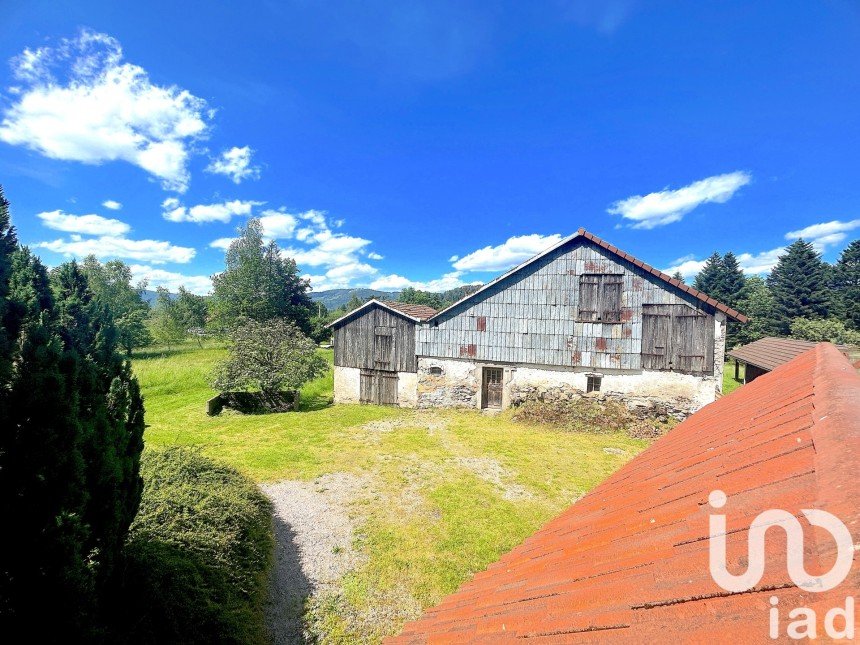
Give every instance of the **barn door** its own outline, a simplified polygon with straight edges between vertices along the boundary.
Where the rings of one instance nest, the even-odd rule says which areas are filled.
[[[713,352],[713,325],[709,324],[709,319],[707,315],[685,305],[675,305],[672,320],[672,370],[697,375],[710,373],[709,364],[712,360]]]
[[[643,305],[642,347],[641,351],[642,361],[642,368],[648,370],[666,370],[670,369],[671,358],[669,334],[671,315],[670,305]]]
[[[362,369],[360,375],[360,402],[381,405],[394,405],[398,403],[398,375],[396,372]]]
[[[484,367],[483,370],[483,407],[500,409],[502,406],[503,368]]]

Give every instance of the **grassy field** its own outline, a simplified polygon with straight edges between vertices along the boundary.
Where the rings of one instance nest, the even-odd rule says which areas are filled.
[[[324,642],[375,641],[399,628],[403,621],[435,602],[517,543],[644,448],[647,443],[622,433],[604,434],[570,433],[514,422],[508,413],[487,416],[476,411],[415,411],[378,406],[331,405],[332,374],[305,386],[301,411],[249,417],[231,413],[207,417],[204,402],[214,394],[206,382],[215,362],[225,354],[222,348],[184,345],[167,355],[155,349],[138,354],[133,363],[145,396],[148,446],[197,445],[208,455],[231,464],[258,481],[310,480],[328,473],[350,473],[369,483],[349,509],[359,526],[353,547],[361,554],[361,564],[344,578],[338,591],[308,602],[306,619]]]
[[[723,378],[723,394],[725,395],[730,393],[739,387],[743,385],[744,374],[745,370],[745,365],[741,364],[739,366],[739,380],[735,380],[735,366],[733,361],[727,361],[724,363]]]

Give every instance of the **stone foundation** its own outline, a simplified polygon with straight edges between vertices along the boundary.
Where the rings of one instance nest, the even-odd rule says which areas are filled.
[[[417,407],[422,408],[440,407],[451,408],[474,408],[479,406],[480,386],[480,371],[473,362],[430,358],[419,358],[417,380]],[[433,373],[441,369],[441,374]]]

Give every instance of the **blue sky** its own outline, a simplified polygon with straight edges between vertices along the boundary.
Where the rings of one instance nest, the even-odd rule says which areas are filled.
[[[582,226],[657,267],[692,274],[710,252],[734,250],[749,273],[767,271],[786,244],[799,235],[812,239],[830,262],[860,231],[860,5],[852,2],[501,2],[121,2],[5,0],[0,36],[0,174],[20,237],[51,265],[92,252],[105,259],[120,257],[151,284],[207,292],[209,276],[223,267],[223,247],[248,216],[262,216],[267,233],[295,258],[316,289],[351,286],[445,288],[489,279]]]

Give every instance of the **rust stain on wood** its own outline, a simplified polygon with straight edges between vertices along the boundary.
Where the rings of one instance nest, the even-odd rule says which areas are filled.
[[[602,351],[606,350],[607,346],[607,344],[606,339],[602,337],[598,337],[596,340],[596,346],[597,350]]]
[[[460,357],[475,357],[477,354],[477,346],[474,344],[467,345],[461,345],[459,351]]]
[[[629,308],[624,308],[621,312],[620,317],[621,321],[626,322],[632,320],[633,316],[633,311]]]
[[[484,332],[486,331],[487,323],[487,316],[478,316],[476,320],[476,327],[477,331]]]
[[[582,358],[581,353],[579,350],[572,352],[572,361],[574,365],[576,365],[580,363]]]

